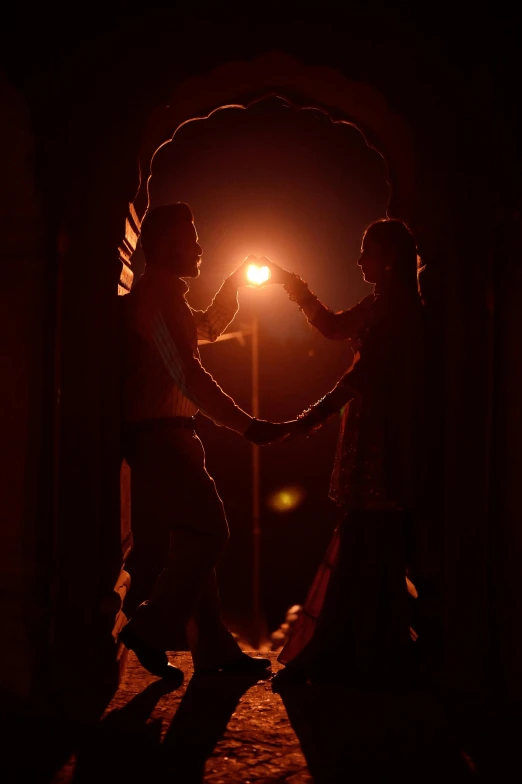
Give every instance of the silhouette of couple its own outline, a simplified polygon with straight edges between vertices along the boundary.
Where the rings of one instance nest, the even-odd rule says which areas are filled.
[[[270,284],[282,284],[309,322],[328,338],[352,341],[355,360],[336,386],[292,421],[276,423],[255,419],[236,405],[201,364],[197,339],[215,340],[232,321],[238,309],[237,289],[248,284],[246,269],[257,258],[249,257],[225,280],[206,311],[192,310],[185,298],[188,288],[185,279],[199,277],[202,253],[190,208],[182,202],[151,209],[143,221],[141,239],[146,261],[146,270],[123,301],[123,447],[132,475],[134,546],[126,566],[132,583],[123,608],[128,619],[119,639],[134,652],[143,666],[156,676],[182,681],[184,674],[169,662],[166,651],[190,649],[196,673],[268,675],[271,660],[245,654],[222,621],[215,568],[230,536],[223,504],[206,468],[203,446],[195,431],[195,415],[199,412],[259,445],[310,435],[333,415],[342,414],[330,495],[339,508],[339,523],[290,637],[278,659],[286,665],[278,677],[309,681],[323,677],[371,679],[398,671],[410,641],[410,614],[405,575],[412,562],[412,537],[423,485],[419,447],[423,414],[423,308],[418,285],[419,260],[414,236],[403,222],[387,219],[376,221],[365,230],[358,263],[367,282],[374,284],[374,292],[350,309],[336,314],[323,305],[300,277],[263,258],[271,271]]]

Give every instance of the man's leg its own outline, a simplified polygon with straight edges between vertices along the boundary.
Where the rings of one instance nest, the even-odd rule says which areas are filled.
[[[155,522],[155,529],[162,528],[165,521],[170,529],[170,545],[164,569],[158,578],[147,600],[138,607],[126,628],[154,647],[171,650],[181,649],[180,642],[186,639],[186,628],[209,578],[228,540],[229,532],[222,502],[218,494],[213,480],[206,471],[202,443],[187,431],[172,431],[152,433],[142,452],[143,459],[139,462],[140,482],[146,483],[150,516]]]
[[[203,447],[199,439],[186,432],[175,431],[165,435],[156,446],[149,444],[148,457],[143,466],[148,478],[150,501],[154,517],[167,518],[171,528],[169,553],[165,568],[158,578],[148,599],[139,606],[124,631],[154,648],[164,650],[184,650],[189,621],[193,620],[190,626],[198,668],[232,664],[233,671],[259,671],[270,664],[269,660],[261,659],[254,660],[243,654],[222,622],[214,568],[228,540],[229,532],[223,505],[215,486],[205,467]]]
[[[218,585],[215,570],[213,570],[209,576],[202,593],[196,605],[194,613],[187,626],[187,635],[195,669],[212,668],[241,657],[242,651],[229,630],[222,621]]]
[[[148,598],[159,575],[165,566],[170,542],[170,528],[164,513],[159,513],[153,501],[153,488],[149,466],[154,465],[150,453],[154,445],[149,437],[139,427],[129,426],[124,430],[123,439],[124,455],[131,469],[131,525],[133,544],[131,551],[125,563],[125,569],[129,572],[131,580],[130,588],[125,598],[122,609],[127,618],[131,617],[139,605]],[[157,472],[153,469],[152,474],[157,476]]]
[[[129,572],[131,580],[129,590],[125,598],[122,609],[127,618],[131,617],[139,605],[149,597],[158,578],[166,564],[170,541],[170,531],[168,527],[158,525],[160,521],[153,519],[148,508],[148,496],[147,489],[140,486],[139,475],[133,476],[132,496],[132,524],[133,546],[124,568]]]

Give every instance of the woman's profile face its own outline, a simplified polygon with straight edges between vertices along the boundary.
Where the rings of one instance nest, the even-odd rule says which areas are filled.
[[[386,278],[391,267],[390,252],[377,242],[371,236],[365,235],[361,249],[361,254],[357,262],[363,272],[364,280],[369,283],[374,284],[378,284]]]

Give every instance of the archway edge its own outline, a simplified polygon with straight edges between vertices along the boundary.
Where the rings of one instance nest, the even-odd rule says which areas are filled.
[[[220,65],[204,74],[191,77],[177,84],[167,102],[153,110],[145,127],[139,156],[140,184],[132,205],[134,214],[140,221],[145,214],[149,200],[148,187],[153,159],[158,149],[173,138],[178,128],[189,120],[207,117],[218,108],[228,105],[248,106],[251,102],[269,94],[290,98],[299,96],[298,105],[315,107],[327,112],[334,121],[346,122],[358,128],[369,146],[381,154],[387,165],[391,193],[389,214],[410,222],[414,198],[414,141],[412,129],[402,116],[393,110],[379,91],[368,83],[347,79],[340,71],[326,66],[309,66],[282,51],[271,51],[248,61],[233,61]]]

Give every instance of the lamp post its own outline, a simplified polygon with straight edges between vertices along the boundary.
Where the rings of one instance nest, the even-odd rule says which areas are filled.
[[[251,641],[254,648],[258,648],[267,636],[266,622],[263,615],[261,605],[260,575],[261,538],[260,515],[260,446],[252,444],[252,574],[252,622]],[[254,307],[252,314],[251,323],[251,388],[252,392],[251,407],[253,417],[259,418],[259,322],[257,312]],[[256,285],[263,285],[270,277],[270,270],[265,266],[251,265],[248,270],[247,275],[250,282]]]
[[[252,576],[253,645],[257,648],[261,641],[263,630],[260,596],[260,447],[252,443]],[[251,326],[251,376],[252,398],[251,404],[252,414],[255,418],[259,418],[259,328],[257,312],[253,311]]]
[[[255,649],[267,638],[267,624],[261,609],[260,572],[260,537],[261,533],[260,520],[260,447],[252,443],[251,450],[252,505],[251,511],[252,555],[252,621],[250,631],[250,642]],[[253,308],[250,330],[243,330],[235,332],[226,333],[218,337],[216,342],[236,338],[244,345],[244,336],[250,332],[251,336],[251,409],[253,417],[259,418],[259,324],[257,312]],[[249,282],[255,286],[260,286],[270,278],[270,271],[268,267],[253,264],[248,268],[247,275]],[[198,345],[209,343],[209,340],[199,340]]]

